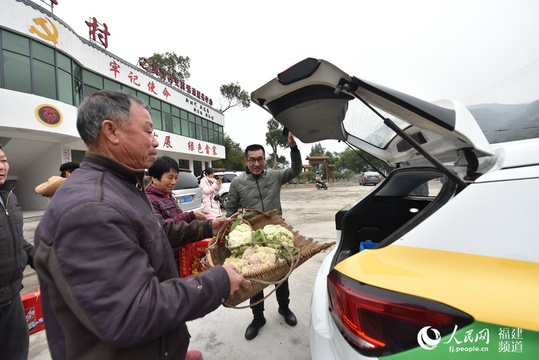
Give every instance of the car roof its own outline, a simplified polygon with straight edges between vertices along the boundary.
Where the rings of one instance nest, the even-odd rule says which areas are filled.
[[[427,102],[409,95],[350,75],[325,60],[307,58],[286,70],[251,94],[252,101],[270,112],[274,118],[303,142],[310,143],[331,139],[344,141],[392,165],[422,165],[426,163],[425,154],[419,152],[399,135],[398,131],[419,144],[421,149],[441,163],[454,162],[463,155],[463,150],[473,150],[477,157],[491,157],[494,152],[473,116],[463,105],[451,100],[441,100],[433,102]]]

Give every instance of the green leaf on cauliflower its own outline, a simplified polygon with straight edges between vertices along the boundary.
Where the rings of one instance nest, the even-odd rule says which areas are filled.
[[[233,231],[238,225],[242,224],[242,220],[240,219],[238,219],[234,221],[231,226],[231,231]]]
[[[243,255],[245,251],[250,247],[248,246],[243,246],[238,249],[238,254]]]
[[[253,232],[252,238],[253,242],[265,242],[267,241],[266,236],[263,229],[259,229],[254,231]]]

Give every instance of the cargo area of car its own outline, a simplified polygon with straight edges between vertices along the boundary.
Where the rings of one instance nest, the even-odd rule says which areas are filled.
[[[348,257],[354,255],[364,247],[372,248],[385,246],[401,237],[433,213],[455,195],[456,186],[444,176],[442,172],[436,168],[424,167],[425,168],[402,169],[396,169],[381,183],[357,202],[343,209],[336,214],[336,228],[341,231],[341,237],[334,261],[334,265]]]

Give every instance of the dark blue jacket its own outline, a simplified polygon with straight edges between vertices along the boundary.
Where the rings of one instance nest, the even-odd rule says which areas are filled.
[[[13,193],[14,184],[4,183],[0,188],[0,195],[3,201],[4,207],[0,206],[1,211],[0,214],[0,306],[9,304],[15,296],[19,296],[20,291],[22,287],[23,271],[27,265],[33,266],[33,246],[24,239],[23,234],[23,213],[15,195]]]

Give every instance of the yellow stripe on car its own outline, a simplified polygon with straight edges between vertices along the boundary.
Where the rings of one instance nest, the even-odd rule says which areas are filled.
[[[539,263],[484,256],[397,245],[393,244],[387,247],[374,250],[364,250],[359,254],[343,261],[336,266],[337,271],[360,282],[364,282],[368,278],[368,284],[441,302],[467,313],[479,321],[539,331],[539,318],[537,314],[539,291]],[[529,284],[537,283],[538,287],[530,288]],[[498,274],[497,278],[491,275]]]

